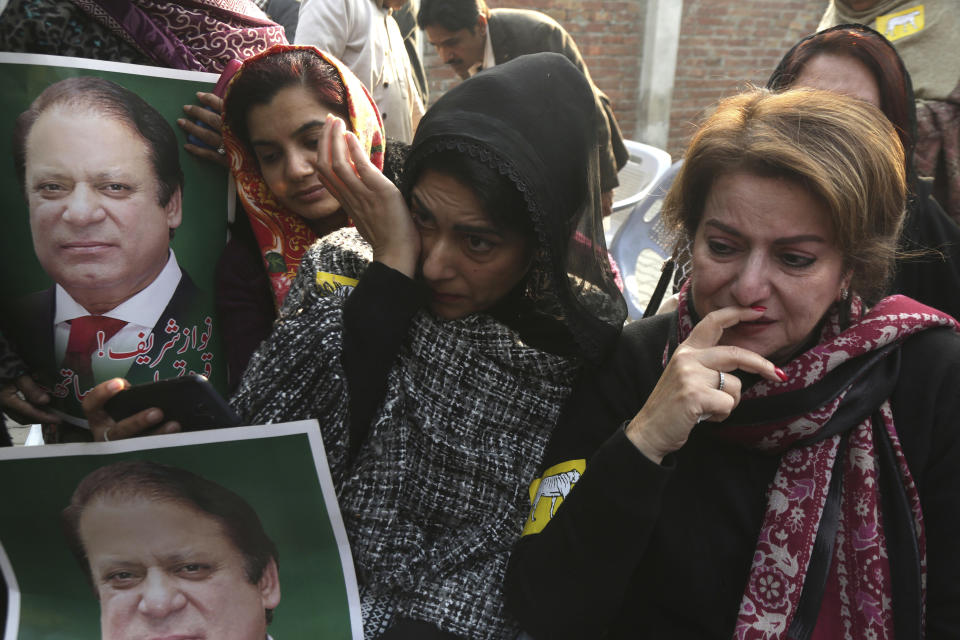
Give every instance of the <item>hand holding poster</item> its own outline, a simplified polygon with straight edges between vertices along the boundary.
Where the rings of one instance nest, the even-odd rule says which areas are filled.
[[[226,236],[228,194],[226,171],[183,154],[180,141],[171,124],[198,89],[209,89],[216,75],[70,59],[2,54],[0,68],[9,90],[0,101],[0,110],[14,144],[14,172],[0,176],[0,185],[8,194],[22,193],[25,207],[10,197],[8,234],[4,235],[4,271],[19,275],[2,285],[3,332],[53,398],[52,406],[68,422],[83,426],[79,403],[96,382],[123,376],[135,384],[199,372],[223,389],[223,377],[212,297],[214,267]]]
[[[20,489],[8,501],[0,528],[0,566],[9,592],[5,640],[41,638],[92,638],[98,626],[103,640],[130,640],[160,637],[248,640],[295,638],[362,638],[359,598],[350,554],[316,421],[262,427],[248,427],[135,439],[122,442],[14,448],[0,451],[0,480]]]

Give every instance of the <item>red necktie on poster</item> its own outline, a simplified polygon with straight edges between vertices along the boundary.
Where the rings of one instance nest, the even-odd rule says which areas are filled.
[[[94,352],[104,353],[104,345],[121,329],[128,323],[125,321],[98,315],[89,315],[76,318],[70,321],[70,332],[67,348],[61,368],[70,369],[77,375],[84,388],[89,388],[93,386],[93,377],[91,359]]]

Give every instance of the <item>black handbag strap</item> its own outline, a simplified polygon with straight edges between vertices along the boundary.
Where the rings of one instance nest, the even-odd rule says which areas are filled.
[[[847,447],[846,439],[841,439],[833,466],[830,486],[821,519],[798,605],[787,634],[788,640],[808,640],[814,630],[819,614],[830,570],[834,546],[840,520],[842,487],[842,463]]]
[[[664,262],[661,268],[661,275],[654,291],[647,305],[643,314],[643,319],[655,315],[661,304],[667,287],[672,279],[676,264],[675,257],[671,257]]]

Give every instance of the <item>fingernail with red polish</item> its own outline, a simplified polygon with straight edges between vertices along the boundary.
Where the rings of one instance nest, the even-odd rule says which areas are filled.
[[[768,309],[764,306],[756,305],[758,306],[752,306],[751,309],[758,312],[764,312]]]
[[[785,382],[790,379],[789,378],[789,377],[781,368],[777,367],[774,369],[775,373],[781,380]]]

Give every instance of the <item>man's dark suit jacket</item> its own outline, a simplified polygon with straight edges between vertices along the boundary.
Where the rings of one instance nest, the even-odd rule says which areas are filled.
[[[55,299],[55,286],[35,293],[17,301],[16,306],[5,313],[3,335],[10,340],[16,352],[27,365],[32,373],[36,374],[43,385],[49,388],[56,383],[59,363],[55,361],[54,333]],[[197,315],[197,302],[199,290],[187,273],[181,269],[182,275],[178,285],[153,329],[154,339],[152,348],[147,354],[153,361],[159,356],[163,347],[166,326],[169,319],[173,319],[181,326],[186,325],[189,319]],[[129,382],[136,383],[149,381],[132,375]]]
[[[618,186],[617,171],[627,163],[628,155],[619,126],[615,118],[609,98],[596,87],[574,41],[561,25],[547,15],[536,11],[515,9],[492,9],[488,22],[488,27],[495,60],[498,65],[522,55],[544,52],[552,52],[562,54],[584,73],[594,90],[598,104],[599,167],[601,178],[601,188],[605,191]]]

